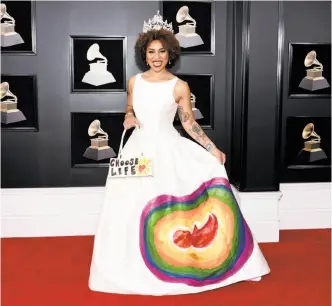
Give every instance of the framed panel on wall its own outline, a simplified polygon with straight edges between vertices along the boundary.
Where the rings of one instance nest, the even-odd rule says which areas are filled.
[[[121,140],[121,137],[124,129],[123,125],[124,117],[124,113],[120,112],[76,112],[71,114],[71,153],[72,167],[108,167],[110,158],[117,156]],[[127,140],[131,133],[126,133],[124,143]]]
[[[181,47],[181,54],[190,54],[213,55],[215,54],[215,7],[213,1],[203,0],[199,1],[193,0],[195,1],[161,1],[161,5],[160,9],[163,20],[167,20],[168,23],[172,22],[173,29]]]
[[[214,74],[176,74],[180,79],[188,83],[191,93],[191,102],[193,114],[196,121],[201,126],[203,130],[214,129],[214,119],[213,115],[214,103]],[[174,120],[174,126],[178,129],[183,129],[177,113]]]
[[[305,176],[310,176],[312,172],[311,170],[315,170],[317,181],[323,181],[327,171],[330,172],[331,166],[331,117],[307,117],[301,116],[299,117],[291,117],[287,118],[286,133],[285,160],[285,165],[287,170],[297,170],[298,178],[298,182],[311,180]],[[318,177],[320,172],[323,177]]]
[[[37,81],[35,75],[1,75],[1,86],[0,90],[1,94],[1,130],[12,131],[38,131],[38,114],[37,91]]]
[[[117,37],[81,36],[71,36],[70,52],[71,58],[71,92],[78,92],[91,93],[100,92],[126,92],[126,37],[121,36]]]
[[[36,24],[35,1],[1,1],[1,54],[22,55],[36,55]]]
[[[289,43],[289,73],[288,92],[289,98],[331,98],[331,43]]]

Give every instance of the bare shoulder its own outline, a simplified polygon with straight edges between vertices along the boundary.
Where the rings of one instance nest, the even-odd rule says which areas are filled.
[[[134,75],[130,77],[128,83],[128,87],[129,91],[131,91],[134,85],[135,79],[136,79],[136,75]]]
[[[180,103],[182,101],[190,101],[190,89],[188,83],[180,79],[178,79],[175,85],[174,90],[174,96],[176,103]]]
[[[135,81],[137,75],[134,75],[130,77],[128,83],[129,85],[133,85]]]
[[[187,94],[189,90],[190,93],[190,89],[188,83],[180,79],[178,79],[175,85],[175,90],[176,94],[181,95],[181,96]]]

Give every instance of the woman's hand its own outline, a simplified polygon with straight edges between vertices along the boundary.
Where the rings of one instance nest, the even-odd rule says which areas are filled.
[[[218,159],[218,161],[224,165],[226,162],[226,156],[223,152],[216,148],[210,153]]]
[[[131,128],[136,126],[140,126],[140,123],[136,117],[132,114],[129,114],[125,116],[125,120],[123,124],[124,128],[127,130]]]

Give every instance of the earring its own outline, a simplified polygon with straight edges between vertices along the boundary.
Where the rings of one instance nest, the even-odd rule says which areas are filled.
[[[149,65],[147,61],[146,62],[147,67]]]
[[[169,59],[169,64],[171,64],[171,61]]]

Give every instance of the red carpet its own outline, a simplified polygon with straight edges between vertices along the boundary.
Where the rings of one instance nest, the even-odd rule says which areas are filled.
[[[243,282],[217,290],[193,295],[158,297],[134,296],[126,296],[91,292],[87,286],[93,241],[93,237],[18,238],[8,239],[2,239],[1,286],[1,306],[134,306],[147,306],[151,305],[162,306],[272,306],[276,305],[289,306],[331,306],[331,230],[298,230],[296,231],[281,231],[280,243],[272,243],[260,244],[262,250],[268,261],[271,268],[271,274],[263,278],[261,282]]]

